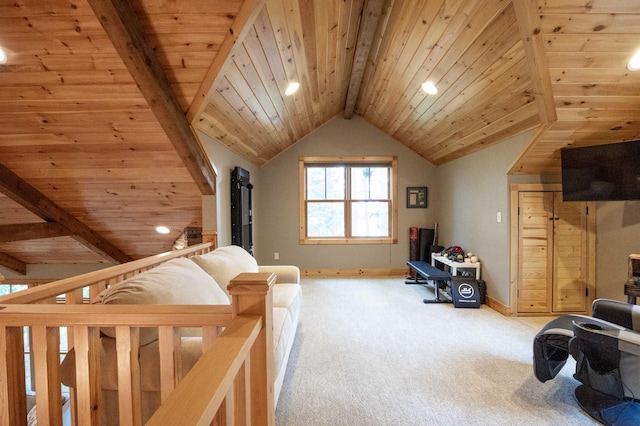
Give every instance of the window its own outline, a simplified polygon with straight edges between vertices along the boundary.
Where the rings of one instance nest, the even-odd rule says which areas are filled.
[[[300,240],[302,244],[381,243],[397,243],[397,187],[396,183],[397,169],[397,157],[302,157],[299,162],[300,184]]]

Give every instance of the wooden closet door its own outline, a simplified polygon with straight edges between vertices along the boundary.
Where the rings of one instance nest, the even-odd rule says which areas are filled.
[[[519,192],[519,215],[518,219],[519,239],[517,306],[518,312],[527,313],[539,313],[550,312],[552,308],[553,251],[553,214],[554,192]]]
[[[587,207],[585,202],[562,202],[562,193],[554,192],[554,244],[553,308],[553,312],[583,311],[587,310],[588,256],[588,240]]]

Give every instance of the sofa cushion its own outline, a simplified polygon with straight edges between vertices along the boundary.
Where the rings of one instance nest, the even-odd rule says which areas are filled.
[[[192,257],[191,259],[210,275],[211,275],[226,294],[229,295],[227,288],[229,282],[240,273],[245,273],[260,272],[255,258],[242,248],[238,246],[232,245],[230,246],[220,247],[209,253]]]
[[[272,289],[273,301],[273,307],[278,307],[289,308],[294,305],[298,301],[296,299],[300,298],[301,292],[301,286],[297,284],[275,284]]]
[[[287,349],[287,344],[291,338],[293,327],[292,321],[288,309],[279,307],[273,307],[273,351],[274,349],[273,359],[274,375],[278,375],[282,367],[284,367],[283,362],[285,357],[285,353]]]
[[[296,284],[300,284],[300,271],[298,267],[290,265],[258,265],[259,272],[274,273],[276,274],[276,283],[283,284],[281,283]]]
[[[134,276],[110,287],[99,294],[92,303],[111,304],[178,304],[182,305],[197,304],[228,305],[230,300],[213,278],[189,259],[183,258],[177,258],[168,261],[156,267]],[[158,333],[156,328],[141,328],[140,333],[140,345],[144,345],[158,339]],[[115,331],[111,328],[103,328],[102,332],[110,337],[115,337]]]

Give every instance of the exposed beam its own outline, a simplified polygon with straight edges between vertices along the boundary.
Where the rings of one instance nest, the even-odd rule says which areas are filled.
[[[205,108],[210,93],[214,88],[216,82],[226,61],[237,41],[243,39],[252,26],[255,20],[264,7],[265,0],[245,0],[242,5],[212,62],[202,82],[191,106],[187,114],[187,119],[195,128],[194,120],[198,119]]]
[[[37,223],[0,225],[0,243],[38,239],[49,238],[74,235],[71,231],[58,223],[52,222],[39,222]]]
[[[13,200],[48,222],[56,222],[65,227],[73,234],[73,238],[82,243],[97,253],[119,263],[130,262],[132,258],[94,231],[45,196],[2,164],[0,164],[0,191]]]
[[[155,53],[146,40],[139,21],[129,0],[87,0],[104,29],[157,119],[203,195],[215,195],[215,173],[191,127],[184,114]]]
[[[540,118],[543,124],[551,123],[557,120],[557,117],[547,57],[541,32],[541,24],[536,2],[527,0],[514,0],[512,3],[514,8],[529,67]]]
[[[351,119],[354,114],[355,105],[358,97],[362,80],[376,31],[382,15],[383,7],[385,0],[366,0],[363,9],[352,69],[351,72],[349,85],[345,103],[344,116],[347,119]]]
[[[18,273],[26,276],[26,263],[23,262],[5,253],[0,252],[0,265]]]

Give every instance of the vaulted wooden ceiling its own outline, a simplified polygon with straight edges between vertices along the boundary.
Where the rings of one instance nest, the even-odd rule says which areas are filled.
[[[595,144],[640,138],[640,73],[627,71],[626,62],[640,46],[640,1],[631,0],[230,0],[0,0],[0,44],[8,53],[7,63],[0,66],[0,223],[0,266],[23,273],[27,264],[119,262],[168,250],[185,227],[201,224],[201,195],[213,193],[215,176],[198,136],[206,134],[256,165],[261,166],[333,117],[358,115],[438,166],[532,129],[538,130],[509,172],[533,174],[559,172],[558,149],[567,145]],[[427,95],[420,86],[427,79],[438,87],[438,95]],[[300,82],[300,90],[290,97],[282,94],[290,81]],[[153,228],[162,223],[173,231],[162,237]]]

